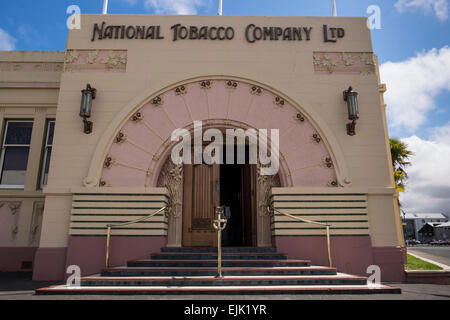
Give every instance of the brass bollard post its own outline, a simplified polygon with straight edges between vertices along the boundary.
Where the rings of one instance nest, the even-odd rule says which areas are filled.
[[[218,272],[216,276],[216,278],[223,278],[222,271],[222,252],[221,235],[222,231],[226,228],[227,220],[226,218],[223,218],[224,212],[224,207],[216,207],[217,220],[214,220],[213,227],[217,230],[218,242],[217,244],[218,248]]]

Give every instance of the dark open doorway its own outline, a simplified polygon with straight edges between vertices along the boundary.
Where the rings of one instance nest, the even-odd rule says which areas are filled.
[[[248,164],[222,164],[220,167],[220,205],[226,207],[225,211],[228,221],[226,229],[222,232],[223,246],[256,246],[256,221],[254,200],[255,190],[255,186],[256,166]],[[246,152],[248,155],[248,147]]]

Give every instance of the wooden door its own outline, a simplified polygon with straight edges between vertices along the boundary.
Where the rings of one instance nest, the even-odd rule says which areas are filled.
[[[198,165],[184,165],[184,188],[183,211],[183,246],[217,246],[217,238],[216,233],[213,227],[213,221],[215,218],[215,207],[219,206],[220,189],[220,167],[216,164],[212,165],[200,164]]]

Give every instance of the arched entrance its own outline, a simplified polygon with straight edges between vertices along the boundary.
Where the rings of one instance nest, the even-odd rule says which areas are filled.
[[[166,187],[169,191],[170,205],[168,246],[189,245],[183,238],[190,231],[199,231],[199,240],[191,240],[190,245],[203,245],[202,234],[212,233],[207,218],[198,211],[202,205],[212,208],[212,204],[228,197],[225,193],[213,199],[215,180],[219,180],[218,191],[225,190],[227,185],[236,186],[236,181],[240,178],[239,191],[242,199],[233,211],[250,212],[241,216],[242,236],[230,236],[230,244],[239,239],[241,245],[271,246],[271,225],[265,209],[273,187],[308,186],[336,186],[345,184],[345,166],[337,145],[338,152],[328,152],[331,138],[325,136],[326,128],[318,128],[307,112],[286,97],[265,86],[240,79],[227,80],[219,77],[189,81],[173,86],[150,97],[129,112],[126,118],[115,122],[116,129],[107,129],[114,133],[114,138],[104,138],[103,169],[96,169],[95,159],[101,157],[101,148],[94,157],[88,176],[85,181],[87,186],[94,185],[120,187]],[[190,177],[185,167],[172,165],[169,160],[171,151],[177,142],[171,140],[172,131],[182,128],[192,132],[194,121],[202,121],[205,128],[230,129],[279,129],[280,170],[276,176],[260,176],[257,168],[246,167],[234,168],[234,173],[226,174],[228,169],[232,172],[233,168],[222,167],[222,176],[235,177],[220,187],[221,169],[191,168]],[[190,223],[186,223],[187,211],[191,207]],[[203,176],[197,183],[199,189],[195,188],[195,179]],[[185,179],[191,179],[189,187],[185,184]],[[185,192],[187,188],[192,190],[190,196]],[[199,187],[208,185],[207,190]],[[192,203],[186,207],[189,198]]]

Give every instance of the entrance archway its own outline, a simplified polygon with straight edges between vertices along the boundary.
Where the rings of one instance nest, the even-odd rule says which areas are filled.
[[[268,177],[257,177],[259,188],[255,191],[258,195],[256,203],[258,221],[270,221],[265,212],[268,197],[272,187],[306,186],[313,187],[328,186],[333,187],[345,185],[348,180],[340,147],[334,143],[334,137],[323,133],[329,131],[326,125],[318,127],[317,122],[324,123],[310,116],[315,111],[302,109],[287,97],[264,85],[234,78],[213,77],[183,82],[161,91],[140,103],[128,112],[124,120],[117,119],[106,132],[93,159],[89,173],[85,181],[85,186],[140,187],[151,187],[162,186],[161,175],[167,168],[167,159],[176,142],[170,141],[173,130],[181,128],[192,130],[193,121],[201,120],[206,126],[220,128],[236,128],[279,129],[280,170],[277,178],[267,184]],[[171,218],[169,218],[169,245],[180,246],[182,242],[183,199],[177,201],[175,196],[171,196]],[[262,246],[271,246],[270,223],[257,223],[257,245]],[[169,168],[175,176],[179,175],[180,168]],[[103,153],[103,168],[98,168],[97,159],[101,159]],[[166,179],[176,181],[166,173]],[[113,137],[105,137],[112,132]]]

